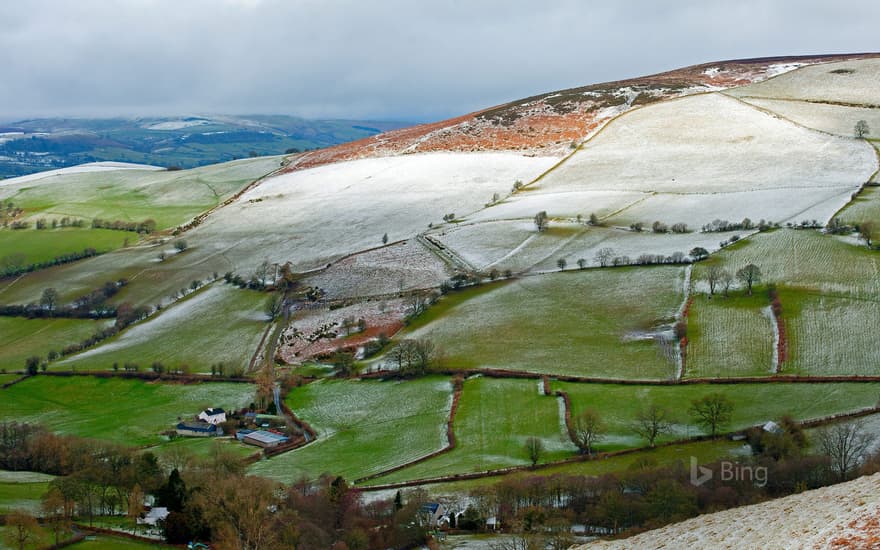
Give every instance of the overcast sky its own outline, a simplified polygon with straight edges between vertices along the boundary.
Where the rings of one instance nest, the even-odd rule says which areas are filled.
[[[0,119],[67,115],[80,116],[274,113],[311,117],[360,118],[418,121],[441,119],[542,92],[652,73],[703,62],[746,57],[874,51],[879,49],[880,0],[693,0],[592,1],[562,0],[103,0],[3,0],[0,6]]]

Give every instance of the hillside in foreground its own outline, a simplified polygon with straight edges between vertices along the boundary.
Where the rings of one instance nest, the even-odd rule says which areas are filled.
[[[768,550],[788,548],[816,549],[821,548],[850,549],[876,548],[880,543],[880,473],[852,481],[758,504],[701,516],[622,540],[599,542],[577,547],[581,550],[639,548],[715,548],[719,549],[760,548]]]

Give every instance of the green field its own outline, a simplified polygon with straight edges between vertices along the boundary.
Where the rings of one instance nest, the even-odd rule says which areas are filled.
[[[215,438],[201,438],[187,437],[164,443],[158,446],[149,448],[160,460],[171,452],[179,452],[195,459],[208,459],[217,452],[230,453],[243,459],[261,451],[259,448],[244,444],[234,439],[226,438],[219,439]]]
[[[771,373],[773,354],[773,326],[769,317],[764,312],[770,303],[763,292],[750,297],[736,293],[727,298],[717,294],[712,300],[703,295],[696,295],[689,311],[687,331],[688,342],[685,377],[721,377],[767,375]]]
[[[631,428],[638,408],[648,403],[655,403],[669,410],[677,422],[673,432],[658,441],[670,440],[704,433],[699,427],[693,425],[688,413],[691,401],[711,393],[722,393],[736,404],[729,430],[736,430],[778,419],[787,414],[801,420],[821,417],[836,413],[856,410],[876,405],[880,396],[880,384],[868,383],[838,383],[828,384],[780,383],[721,385],[701,384],[677,386],[634,386],[564,383],[554,383],[553,387],[568,392],[575,415],[588,408],[596,409],[608,427],[608,435],[598,446],[601,451],[643,446],[647,444]]]
[[[1,391],[3,405],[0,411],[0,421],[10,420],[39,423],[57,432],[133,445],[157,444],[165,441],[160,433],[174,428],[178,417],[193,417],[206,407],[240,408],[253,400],[254,388],[251,384],[219,383],[190,384],[150,383],[138,380],[104,379],[83,376],[65,377],[37,376]]]
[[[289,483],[303,477],[314,478],[325,472],[345,476],[349,481],[406,463],[443,448],[446,444],[446,424],[451,403],[452,387],[446,378],[428,377],[406,382],[350,381],[320,381],[292,390],[286,400],[291,409],[318,432],[318,440],[302,448],[255,464],[249,472]]]
[[[134,550],[149,549],[176,548],[171,546],[167,546],[158,542],[144,542],[118,537],[112,537],[104,535],[100,535],[68,547],[77,550]]]
[[[66,369],[107,370],[116,362],[121,366],[126,362],[138,363],[143,371],[149,369],[153,362],[162,362],[167,368],[187,365],[195,372],[209,372],[212,364],[223,361],[228,367],[246,368],[267,326],[267,319],[263,310],[267,294],[246,290],[218,282],[190,296],[149,319],[131,327],[119,335],[90,350],[53,364],[57,368]]]
[[[426,313],[426,321],[420,320],[401,334],[401,338],[431,338],[443,353],[445,366],[453,368],[485,367],[555,374],[625,378],[669,378],[675,371],[675,364],[651,336],[659,329],[668,328],[680,304],[683,269],[678,267],[651,267],[576,271],[525,278],[487,288],[448,295]]]
[[[539,394],[539,382],[535,380],[501,379],[478,377],[465,382],[454,424],[456,449],[424,462],[377,479],[369,483],[389,483],[406,480],[422,479],[452,474],[487,470],[529,464],[525,443],[528,437],[535,436],[542,440],[545,451],[540,463],[573,456],[576,450],[565,429],[559,399]]]
[[[75,252],[81,252],[87,248],[93,248],[99,252],[106,252],[123,246],[126,240],[133,244],[140,238],[133,232],[102,229],[80,228],[65,228],[67,229],[23,230],[16,230],[6,229],[0,230],[0,259],[18,253],[24,254],[24,264],[40,263],[51,260],[56,257]]]
[[[15,510],[24,511],[31,513],[39,513],[42,496],[48,491],[49,481],[31,482],[14,482],[0,481],[0,514]]]
[[[631,453],[594,460],[586,460],[548,466],[535,471],[524,471],[513,473],[503,477],[488,477],[462,481],[433,484],[425,487],[433,494],[445,495],[455,493],[466,493],[477,488],[495,484],[504,479],[511,479],[527,477],[534,475],[548,476],[559,475],[600,476],[611,473],[621,474],[631,470],[637,463],[649,463],[661,466],[670,466],[678,464],[688,465],[691,456],[696,457],[700,464],[707,464],[734,454],[742,453],[742,443],[725,440],[691,442],[643,450]]]
[[[97,321],[73,319],[28,319],[16,317],[0,317],[0,368],[11,371],[24,369],[26,359],[31,356],[39,356],[45,359],[50,350],[59,351],[67,345],[77,343],[87,338],[109,323],[112,324],[112,320]]]
[[[50,220],[67,216],[89,220],[96,218],[131,221],[155,220],[160,228],[172,227],[185,222],[197,214],[218,204],[254,180],[280,167],[281,157],[261,157],[178,171],[134,170],[130,169],[60,174],[22,183],[3,186],[0,190],[0,199],[12,201],[16,206],[24,208],[26,216],[34,219],[42,217]]]

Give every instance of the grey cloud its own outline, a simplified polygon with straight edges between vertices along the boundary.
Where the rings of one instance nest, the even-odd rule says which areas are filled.
[[[656,72],[705,61],[745,57],[876,50],[873,25],[880,17],[880,4],[875,1],[674,1],[598,2],[565,0],[542,2],[518,0],[457,1],[177,0],[61,1],[4,2],[0,9],[0,119],[58,115],[127,115],[205,113],[286,113],[317,117],[344,117],[422,120],[447,117],[545,91]]]

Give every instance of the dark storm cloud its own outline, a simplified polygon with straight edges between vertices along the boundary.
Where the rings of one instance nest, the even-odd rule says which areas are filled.
[[[867,51],[878,49],[875,26],[880,16],[880,1],[692,1],[590,2],[586,1],[326,0],[203,0],[55,1],[4,1],[0,9],[0,119],[58,115],[128,115],[202,113],[287,113],[313,117],[346,117],[418,120],[443,118],[544,91],[651,73],[705,61],[758,56]]]

